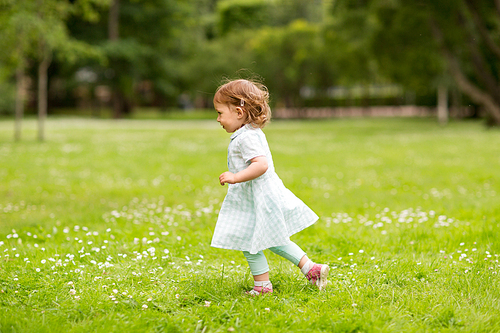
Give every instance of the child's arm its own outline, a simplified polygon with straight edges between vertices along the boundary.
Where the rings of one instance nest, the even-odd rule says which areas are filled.
[[[221,185],[225,185],[227,183],[232,184],[244,182],[254,179],[262,175],[267,171],[268,167],[267,158],[264,156],[259,156],[250,160],[251,164],[245,169],[235,174],[229,172],[225,172],[220,175],[219,179]]]

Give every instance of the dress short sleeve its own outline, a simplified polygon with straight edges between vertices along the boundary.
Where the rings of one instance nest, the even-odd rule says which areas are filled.
[[[256,129],[252,131],[246,132],[244,136],[240,139],[239,146],[243,158],[246,164],[252,159],[259,156],[266,156],[266,152],[265,147],[262,141],[263,140]]]

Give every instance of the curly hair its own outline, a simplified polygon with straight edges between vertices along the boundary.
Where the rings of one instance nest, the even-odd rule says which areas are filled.
[[[244,79],[239,79],[237,80],[229,81],[218,88],[214,97],[214,103],[231,105],[242,108],[247,114],[247,123],[250,123],[257,127],[262,128],[270,121],[271,115],[271,110],[269,106],[269,93],[267,87],[259,83]]]

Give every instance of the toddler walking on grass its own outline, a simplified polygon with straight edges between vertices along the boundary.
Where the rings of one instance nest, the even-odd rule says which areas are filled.
[[[217,120],[228,133],[232,133],[228,149],[228,170],[219,176],[220,185],[229,184],[228,191],[220,210],[211,245],[218,248],[241,250],[247,260],[254,279],[254,289],[248,292],[251,296],[274,292],[269,276],[269,267],[263,250],[268,249],[296,264],[309,281],[321,290],[327,285],[328,265],[317,264],[311,261],[300,247],[290,240],[290,236],[310,226],[318,220],[318,216],[289,190],[285,187],[275,171],[271,154],[265,135],[261,129],[269,122],[271,115],[267,88],[261,84],[247,80],[233,80],[219,87],[214,97],[214,106],[218,115]]]

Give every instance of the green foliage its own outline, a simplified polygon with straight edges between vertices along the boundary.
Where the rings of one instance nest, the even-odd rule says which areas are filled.
[[[14,84],[11,79],[17,67],[24,73],[32,66],[36,67],[44,57],[53,58],[53,53],[59,61],[71,64],[83,59],[94,59],[101,62],[106,61],[99,49],[72,37],[68,31],[66,23],[70,15],[82,15],[85,19],[95,21],[98,17],[96,8],[107,4],[109,0],[85,0],[79,1],[75,4],[68,1],[51,0],[41,1],[22,0],[13,2],[5,2],[1,4],[0,17],[0,68],[7,75],[2,75],[0,82],[2,93],[0,99],[0,110],[13,110],[14,90]]]
[[[444,75],[445,69],[445,64],[439,51],[439,47],[428,23],[431,15],[425,7],[412,5],[404,5],[393,3],[376,2],[373,8],[373,12],[377,19],[378,26],[373,32],[373,38],[370,43],[370,50],[379,62],[382,72],[394,80],[416,91],[428,91],[432,83],[436,84],[437,77]]]
[[[500,330],[498,244],[500,217],[498,155],[499,130],[485,130],[479,122],[454,122],[441,129],[433,119],[357,119],[273,122],[265,129],[278,173],[285,184],[321,216],[316,224],[292,237],[314,261],[330,263],[331,269],[327,290],[321,293],[309,286],[297,268],[276,255],[267,252],[275,294],[254,298],[243,295],[253,284],[244,256],[237,252],[209,247],[218,209],[228,188],[218,185],[218,175],[225,170],[228,136],[215,121],[106,121],[48,118],[49,140],[41,144],[32,139],[20,144],[11,142],[12,121],[0,120],[0,252],[0,330],[8,332],[102,332],[225,332],[229,331],[252,332],[490,332]],[[36,123],[29,119],[25,124],[25,138],[34,138]]]
[[[499,74],[498,61],[500,57],[498,33],[500,20],[494,3],[489,1],[450,1],[423,1],[415,2],[393,1],[371,1],[366,13],[376,18],[377,25],[373,32],[370,47],[370,52],[380,65],[380,71],[391,79],[417,91],[422,91],[444,84],[449,86],[456,84],[466,94],[472,97],[476,103],[485,105],[485,99],[490,98],[499,103],[500,95],[497,89]],[[479,97],[473,90],[480,91],[491,97]],[[459,75],[469,81],[469,86],[465,85]]]
[[[135,99],[134,84],[143,80],[151,80],[154,84],[157,92],[168,97],[176,96],[181,90],[180,74],[183,69],[182,59],[184,59],[186,50],[189,46],[181,33],[185,30],[185,26],[190,14],[185,2],[176,0],[143,0],[139,1],[120,1],[118,27],[119,25],[119,39],[109,41],[107,20],[102,20],[96,23],[92,29],[88,29],[87,23],[81,20],[73,21],[70,26],[71,31],[81,39],[98,46],[105,56],[107,61],[103,63],[81,61],[77,67],[85,65],[99,75],[98,81],[109,85],[116,89],[130,101]],[[106,12],[100,15],[107,15]]]
[[[324,25],[323,30],[324,36],[328,49],[325,53],[331,55],[330,61],[336,64],[342,70],[338,72],[341,77],[341,82],[346,85],[365,84],[369,82],[375,82],[380,81],[384,73],[384,68],[380,72],[369,46],[374,36],[376,29],[376,19],[370,12],[368,4],[364,1],[358,2],[347,2],[339,1],[330,9],[331,13]]]
[[[109,7],[111,0],[80,0],[76,1],[73,1],[73,5],[71,9],[71,14],[76,17],[80,17],[84,20],[88,22],[95,23],[102,19],[102,14],[100,11],[100,9]]]
[[[288,106],[300,104],[300,89],[305,85],[313,83],[313,73],[317,73],[316,64],[316,60],[320,52],[321,41],[318,37],[318,27],[303,20],[298,20],[285,27],[271,27],[260,29],[250,41],[251,50],[255,55],[255,59],[260,70],[259,74],[268,79],[267,83],[270,90],[281,100],[285,100]]]
[[[191,63],[189,65],[189,70],[196,74],[193,78],[191,85],[197,87],[210,101],[214,92],[224,78],[233,78],[236,76],[240,76],[244,77],[247,73],[245,69],[255,70],[255,67],[250,65],[253,62],[251,46],[250,42],[254,36],[254,31],[246,30],[238,33],[234,33],[228,34],[223,40],[214,40],[207,43],[203,43],[198,46]]]
[[[269,11],[272,9],[270,5],[270,0],[224,0],[217,3],[217,10],[219,18],[219,30],[221,35],[224,35],[230,32],[235,32],[244,29],[255,29],[261,27],[269,22]]]
[[[2,1],[0,13],[0,63],[12,72],[19,63],[36,65],[42,55],[41,46],[45,45],[55,56],[50,75],[65,87],[67,96],[73,94],[75,72],[84,68],[97,74],[93,86],[106,85],[129,101],[129,105],[142,102],[135,86],[146,82],[153,85],[154,95],[147,103],[157,106],[174,106],[180,94],[187,94],[203,106],[209,106],[213,91],[223,77],[241,76],[241,72],[252,72],[265,79],[265,83],[275,92],[275,104],[297,106],[305,105],[304,91],[308,91],[317,98],[311,104],[330,105],[328,90],[336,86],[368,86],[372,84],[399,84],[421,96],[435,95],[436,86],[443,85],[453,86],[455,81],[450,75],[450,58],[455,59],[460,72],[475,87],[500,104],[498,91],[500,48],[491,47],[499,44],[499,17],[493,1],[421,1],[415,2],[376,0],[351,1],[307,0],[120,0],[119,5],[119,40],[109,41],[108,29],[111,0],[41,1],[39,7],[36,1]]]

